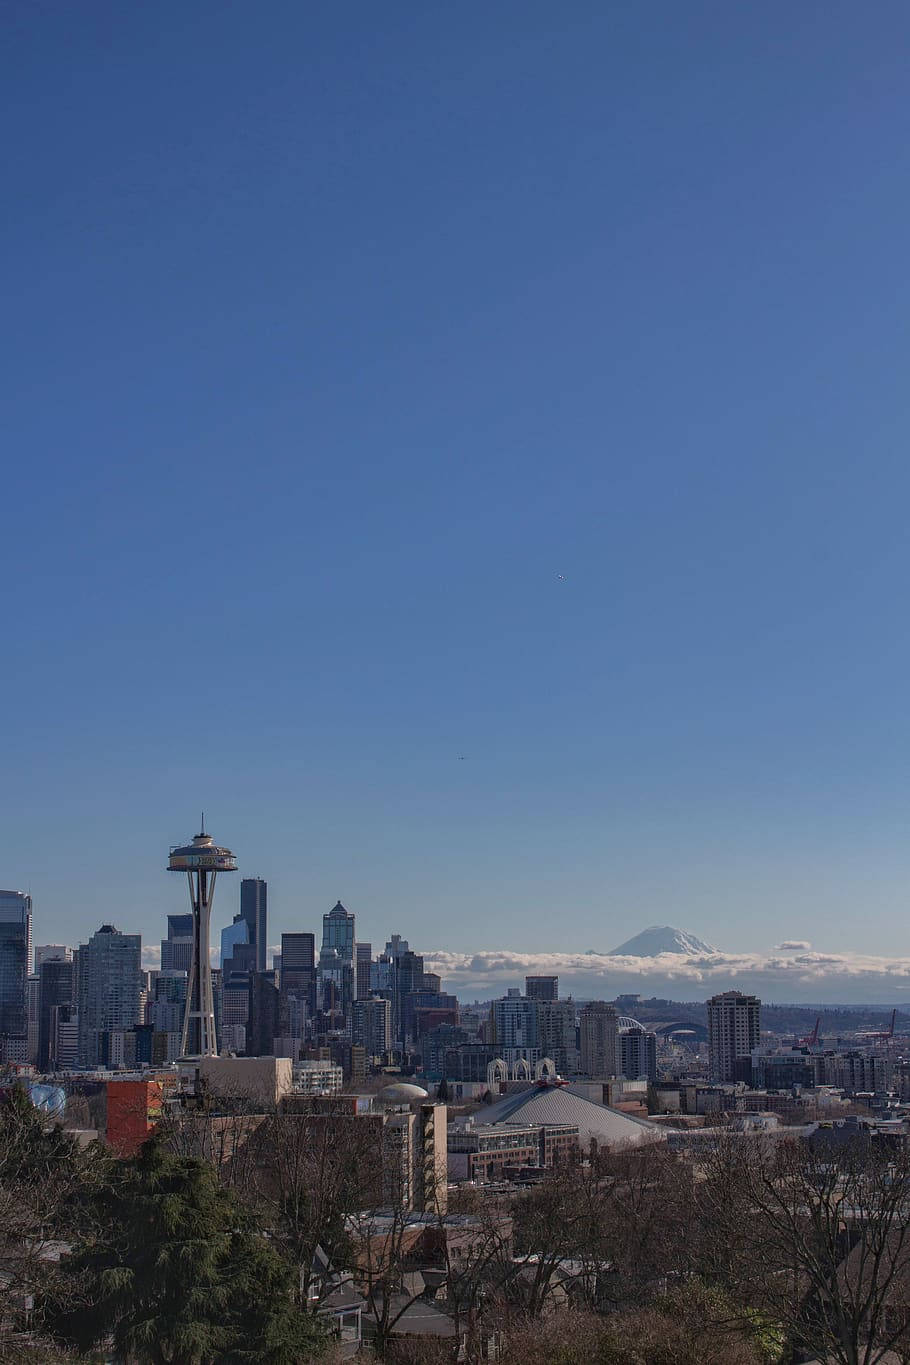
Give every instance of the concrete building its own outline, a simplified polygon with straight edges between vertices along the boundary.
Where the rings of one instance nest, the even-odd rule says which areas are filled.
[[[579,1014],[580,1066],[582,1074],[592,1077],[608,1077],[618,1075],[617,1018],[615,1007],[602,1001],[594,1001],[584,1005]]]
[[[574,1075],[580,1068],[580,1056],[577,1042],[576,1009],[574,1000],[538,999],[537,1006],[539,1047],[542,1056],[551,1058],[562,1075]]]
[[[707,1003],[709,1044],[709,1074],[712,1081],[729,1082],[742,1080],[750,1085],[752,1077],[752,1053],[760,1044],[760,999],[734,990],[715,995]]]
[[[193,936],[193,914],[169,914],[167,917],[168,929],[166,938],[161,940],[161,970],[166,972],[175,971],[182,971],[189,974],[192,962]]]
[[[579,1129],[575,1124],[535,1124],[518,1122],[493,1124],[477,1123],[469,1119],[465,1124],[449,1127],[447,1139],[448,1175],[451,1181],[473,1181],[479,1183],[507,1179],[522,1168],[548,1168],[579,1149]]]
[[[71,961],[73,956],[71,948],[65,945],[39,945],[34,948],[34,974],[39,975],[41,966],[44,961]]]
[[[637,1024],[633,1027],[621,1028],[619,1032],[620,1064],[620,1075],[631,1080],[643,1078],[653,1082],[657,1077],[656,1033],[645,1030],[641,1025]]]
[[[447,1109],[445,1104],[415,1102],[408,1109],[403,1105],[386,1112],[382,1138],[383,1166],[383,1197],[388,1204],[406,1209],[444,1214],[447,1208]]]
[[[355,945],[355,991],[356,999],[361,1000],[367,998],[370,993],[370,978],[372,963],[372,943],[359,941]]]
[[[825,1083],[841,1089],[848,1095],[863,1093],[883,1093],[891,1089],[895,1070],[894,1064],[886,1055],[857,1051],[850,1052],[827,1054],[825,1058]]]
[[[273,1053],[275,1038],[279,1036],[279,1014],[280,994],[275,982],[275,971],[253,973],[250,978],[249,989],[248,1019],[246,1029],[246,1049],[248,1057],[266,1057]]]
[[[316,982],[315,937],[311,932],[282,933],[281,940],[281,966],[279,978],[280,1004],[282,1031],[298,1037],[304,1037],[303,1027],[293,1029],[291,1016],[305,1024],[314,1014],[316,1006]],[[290,1000],[295,1000],[302,1009],[292,1010]]]
[[[490,1014],[492,1029],[492,1042],[496,1055],[510,1063],[522,1057],[533,1063],[541,1057],[537,1001],[521,995],[517,989],[512,989],[506,996],[492,1002]]]
[[[316,1060],[301,1060],[294,1063],[293,1070],[293,1088],[296,1093],[314,1095],[335,1095],[340,1093],[343,1087],[343,1067],[331,1062]]]
[[[352,1023],[352,1039],[355,1046],[363,1047],[367,1058],[382,1058],[389,1052],[391,1045],[391,1002],[387,999],[377,996],[355,1001],[353,1006]]]
[[[525,994],[527,998],[539,1001],[556,1001],[558,997],[558,976],[533,975],[525,977]]]
[[[45,1071],[50,1068],[52,1057],[56,1052],[52,1026],[56,1007],[63,1006],[68,1010],[73,1007],[75,999],[75,967],[70,950],[65,948],[57,950],[66,955],[59,958],[42,956],[37,978],[38,1015],[37,1064],[39,1070]]]
[[[84,944],[79,947],[76,957],[76,990],[79,1026],[79,1065],[85,1068],[111,1065],[119,1047],[114,1036],[131,1030],[141,1022],[141,995],[143,980],[141,969],[141,937],[137,934],[124,934],[111,924],[105,924]]]
[[[262,1105],[271,1110],[294,1089],[293,1067],[290,1059],[267,1056],[251,1057],[202,1057],[197,1064],[199,1080],[211,1094],[228,1099],[239,1099]]]

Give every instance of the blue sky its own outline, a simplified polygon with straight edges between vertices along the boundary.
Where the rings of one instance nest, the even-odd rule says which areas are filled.
[[[214,4],[10,4],[0,97],[6,133],[3,228],[3,621],[0,884],[33,890],[37,941],[80,940],[108,917],[154,941],[185,888],[164,873],[166,846],[195,832],[200,806],[245,873],[269,878],[273,930],[312,927],[340,895],[375,942],[396,928],[426,950],[605,951],[649,923],[676,923],[733,952],[760,952],[787,938],[837,952],[903,953],[910,883],[907,587],[910,106],[905,93],[910,14],[901,4],[550,6]],[[216,928],[230,918],[239,888],[225,884],[216,901]]]

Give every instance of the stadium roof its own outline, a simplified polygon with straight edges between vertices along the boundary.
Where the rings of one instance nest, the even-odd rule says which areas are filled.
[[[586,1147],[592,1139],[600,1146],[611,1147],[638,1145],[646,1142],[665,1140],[666,1132],[662,1127],[590,1100],[565,1087],[554,1086],[543,1088],[535,1087],[505,1096],[474,1116],[485,1124],[502,1123],[570,1124],[578,1127],[580,1144]]]

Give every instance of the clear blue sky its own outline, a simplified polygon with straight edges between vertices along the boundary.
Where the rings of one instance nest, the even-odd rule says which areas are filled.
[[[79,941],[107,918],[154,941],[186,888],[164,872],[167,845],[195,833],[202,805],[213,832],[272,887],[273,930],[312,927],[340,895],[375,942],[397,928],[421,948],[607,949],[651,922],[678,924],[730,950],[760,950],[793,935],[828,949],[905,952],[910,875],[908,324],[910,317],[910,12],[904,4],[541,4],[71,3],[12,0],[4,14],[2,633],[0,885],[32,888],[38,941]],[[239,888],[227,882],[216,900],[216,929],[229,919]]]

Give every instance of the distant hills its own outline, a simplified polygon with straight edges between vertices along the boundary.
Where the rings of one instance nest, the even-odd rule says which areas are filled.
[[[695,956],[714,953],[719,950],[704,942],[694,935],[671,926],[652,926],[610,951],[607,956],[631,956],[654,957],[664,953],[671,953]]]

